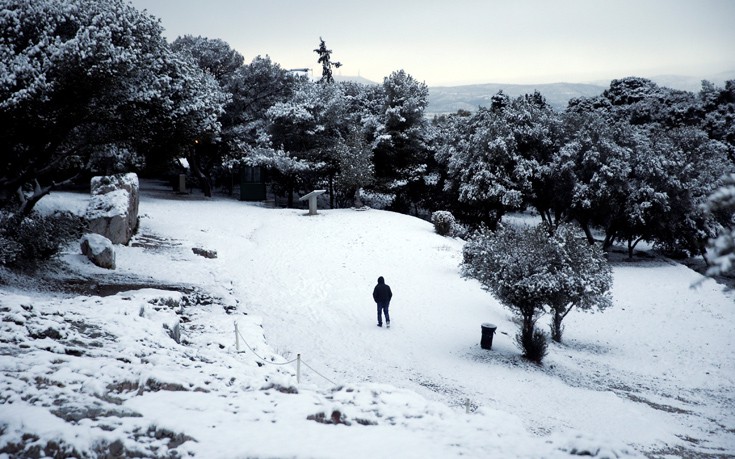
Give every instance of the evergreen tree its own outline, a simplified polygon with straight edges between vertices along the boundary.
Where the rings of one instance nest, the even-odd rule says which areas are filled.
[[[319,55],[318,61],[316,61],[322,65],[322,77],[319,82],[328,84],[335,83],[332,74],[332,66],[339,68],[342,64],[339,62],[332,62],[331,58],[332,50],[327,49],[326,45],[323,39],[320,37],[320,47],[313,51]]]
[[[427,163],[429,159],[428,124],[424,117],[424,111],[427,105],[428,89],[425,83],[420,83],[402,69],[385,78],[382,87],[384,98],[379,119],[371,135],[377,190],[394,195],[392,209],[406,213],[413,207],[415,212],[418,202],[424,191],[424,177],[427,171]]]

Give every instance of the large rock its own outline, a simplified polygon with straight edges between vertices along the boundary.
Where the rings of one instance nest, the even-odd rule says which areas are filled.
[[[115,253],[113,245],[111,241],[105,237],[98,234],[91,233],[83,236],[80,244],[82,253],[91,261],[96,265],[108,269],[115,269]]]
[[[137,226],[139,199],[139,182],[136,174],[130,173],[110,176],[93,177],[91,181],[91,196],[86,215],[89,231],[103,236],[116,244],[127,244],[133,235]]]

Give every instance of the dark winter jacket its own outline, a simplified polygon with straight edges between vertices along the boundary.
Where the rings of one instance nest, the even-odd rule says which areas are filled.
[[[376,303],[389,303],[392,297],[392,292],[389,286],[385,282],[382,276],[378,278],[378,283],[375,287],[373,293],[373,297]]]

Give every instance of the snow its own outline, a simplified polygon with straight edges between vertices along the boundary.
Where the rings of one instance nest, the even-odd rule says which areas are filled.
[[[89,206],[86,217],[88,219],[108,218],[123,215],[127,215],[130,199],[130,195],[128,191],[124,189],[117,190],[108,192],[104,194],[96,195]]]
[[[167,451],[199,457],[563,457],[586,454],[596,457],[682,456],[735,453],[735,383],[734,294],[683,266],[663,258],[614,262],[613,306],[602,313],[572,312],[565,320],[564,344],[551,344],[543,367],[525,361],[514,344],[514,318],[475,282],[459,278],[462,240],[438,236],[429,222],[387,211],[323,210],[309,217],[306,210],[270,209],[228,199],[173,195],[142,182],[139,232],[129,246],[117,246],[117,270],[111,274],[90,264],[73,246],[61,259],[67,271],[99,283],[155,284],[160,287],[126,291],[105,297],[61,294],[0,286],[0,433],[0,451],[31,433],[42,445],[53,440],[79,452],[114,445],[134,454],[165,455]],[[393,290],[390,329],[376,327],[376,309],[370,293],[380,275]],[[89,196],[57,192],[38,203],[45,212],[65,207],[83,213]],[[481,324],[496,324],[492,350],[480,349]],[[193,246],[218,252],[215,260],[194,255]],[[296,377],[297,354],[301,357],[300,382]],[[242,338],[236,350],[235,322]],[[548,316],[538,322],[548,330]]]

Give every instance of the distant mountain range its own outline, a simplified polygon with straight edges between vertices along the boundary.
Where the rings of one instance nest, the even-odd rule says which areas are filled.
[[[429,87],[429,93],[428,106],[426,110],[427,115],[447,113],[453,113],[459,110],[475,111],[480,106],[486,107],[490,105],[492,97],[500,91],[513,98],[526,94],[530,94],[537,90],[543,95],[551,106],[558,110],[562,110],[566,107],[569,100],[576,97],[592,97],[600,94],[605,90],[606,86],[591,84],[557,83],[532,85],[526,84],[501,84],[492,83],[458,86],[436,87]]]
[[[510,97],[516,97],[526,94],[530,94],[537,90],[543,95],[551,106],[558,110],[564,110],[570,99],[578,97],[591,97],[599,95],[609,87],[610,81],[597,81],[590,83],[513,84],[491,83],[454,86],[441,86],[429,87],[428,108],[424,111],[428,117],[439,114],[453,113],[461,109],[475,112],[479,106],[489,106],[491,98],[501,90]],[[719,86],[723,85],[725,81],[735,79],[735,70],[703,78],[674,75],[662,75],[654,77],[647,77],[659,85],[675,89],[697,92],[701,87],[701,80],[706,79]],[[363,77],[335,76],[336,81],[352,81],[364,84],[379,84]]]

